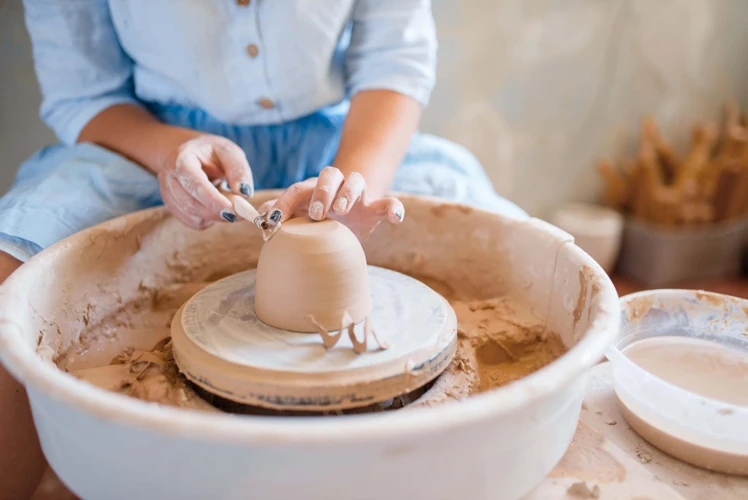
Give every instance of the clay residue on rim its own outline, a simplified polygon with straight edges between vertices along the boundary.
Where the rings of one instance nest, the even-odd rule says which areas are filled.
[[[574,324],[575,329],[581,319],[581,318],[586,306],[590,282],[594,279],[594,274],[591,268],[584,266],[578,273],[580,289],[573,312]],[[597,291],[598,286],[596,285],[593,293]]]
[[[640,292],[632,296],[628,296],[623,299],[625,315],[628,322],[634,324],[639,322],[652,310],[672,316],[684,313],[695,322],[700,316],[700,311],[707,307],[711,314],[711,319],[703,325],[711,334],[718,334],[727,328],[734,329],[736,324],[742,325],[740,318],[748,319],[748,310],[741,303],[744,299],[707,292],[687,290],[655,290],[648,292]]]
[[[630,299],[626,308],[627,314],[627,320],[631,323],[641,320],[650,310],[654,305],[656,299],[653,295],[644,295],[646,296],[641,296]]]
[[[713,307],[718,308],[722,308],[725,306],[724,301],[721,297],[708,293],[698,291],[694,293],[696,299],[709,303]]]
[[[469,215],[473,210],[473,208],[469,206],[456,204],[439,204],[431,208],[431,213],[437,217],[442,218],[449,210],[456,210],[460,212],[465,215]]]

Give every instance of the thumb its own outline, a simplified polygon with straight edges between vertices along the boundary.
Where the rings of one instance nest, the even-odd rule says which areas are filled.
[[[379,221],[387,220],[391,223],[395,224],[399,224],[404,221],[405,213],[404,206],[399,199],[392,197],[379,199],[367,205],[364,210],[368,216],[373,217]]]

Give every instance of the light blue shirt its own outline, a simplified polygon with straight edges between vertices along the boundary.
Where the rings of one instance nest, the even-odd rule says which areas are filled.
[[[434,86],[436,58],[435,29],[429,0],[24,0],[27,26],[32,40],[36,70],[43,97],[40,116],[65,144],[74,143],[83,127],[97,114],[112,104],[154,102],[201,108],[222,121],[236,125],[272,124],[293,120],[367,89],[388,89],[407,95],[425,105]]]

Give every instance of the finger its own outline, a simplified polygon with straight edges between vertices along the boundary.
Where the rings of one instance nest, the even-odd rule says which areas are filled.
[[[216,214],[211,210],[200,203],[197,199],[193,197],[186,191],[173,174],[169,175],[167,174],[165,180],[166,187],[169,194],[174,201],[179,211],[190,217],[213,222],[220,222],[228,219],[221,214]]]
[[[254,185],[252,173],[248,161],[244,152],[241,148],[232,142],[229,141],[224,145],[219,146],[214,149],[214,157],[221,166],[230,187],[233,192],[251,197],[254,193]]]
[[[266,214],[267,213],[272,209],[275,204],[277,200],[278,199],[273,199],[265,202],[258,207],[258,212],[262,215]]]
[[[185,150],[177,158],[175,164],[175,175],[177,180],[187,194],[196,199],[201,205],[205,207],[215,215],[222,217],[231,222],[236,219],[231,202],[225,196],[221,195],[217,188],[211,183],[202,168],[202,164],[197,156],[191,152]]]
[[[345,177],[339,169],[327,166],[321,171],[314,190],[309,207],[309,216],[314,220],[320,221],[325,218],[332,205],[333,201],[345,179]]]
[[[276,201],[272,208],[271,213],[277,210],[281,212],[281,222],[285,221],[299,211],[307,211],[317,180],[316,178],[311,178],[292,185],[282,193]]]
[[[283,214],[279,208],[273,208],[277,201],[277,199],[273,199],[265,202],[257,209],[263,219],[267,214],[267,218],[271,220],[281,221]]]
[[[357,172],[352,172],[347,177],[343,186],[339,191],[336,199],[333,204],[333,209],[337,214],[342,215],[349,213],[354,204],[361,198],[366,187],[366,182],[363,176]]]
[[[365,209],[369,214],[374,216],[379,220],[387,220],[394,224],[399,224],[403,222],[405,215],[405,210],[401,200],[391,197],[377,200],[368,205]]]
[[[175,217],[185,225],[193,229],[202,229],[213,224],[215,216],[188,194],[172,175],[163,172],[158,175],[161,187],[164,204]]]
[[[180,221],[184,225],[189,228],[197,230],[201,230],[206,222],[208,222],[197,217],[189,216],[184,212],[179,210],[179,206],[171,199],[164,195],[163,200],[164,204],[172,215]]]

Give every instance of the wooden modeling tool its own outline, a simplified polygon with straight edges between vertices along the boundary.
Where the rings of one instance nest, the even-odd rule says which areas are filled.
[[[266,242],[279,230],[281,225],[280,218],[280,213],[274,213],[272,212],[261,215],[247,199],[230,191],[226,180],[220,182],[219,188],[223,195],[232,203],[234,210],[239,217],[249,221],[262,230],[263,234],[263,238]]]
[[[254,222],[257,219],[261,217],[258,211],[244,198],[238,195],[231,193],[223,193],[231,202],[237,214],[244,219]]]

